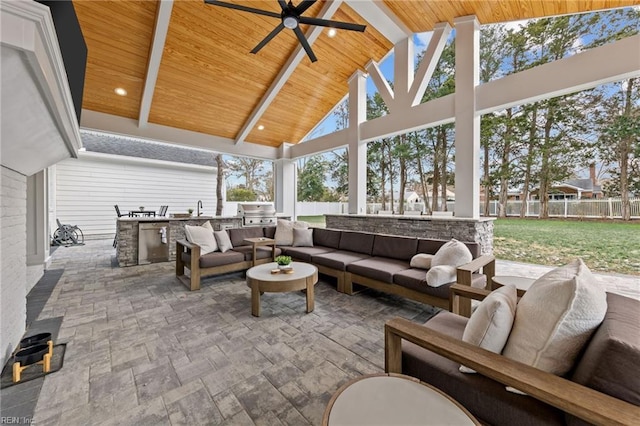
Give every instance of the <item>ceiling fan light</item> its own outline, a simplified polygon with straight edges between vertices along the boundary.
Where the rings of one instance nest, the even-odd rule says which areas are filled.
[[[287,28],[291,29],[295,29],[298,25],[298,21],[295,17],[291,16],[288,16],[283,19],[283,25]]]

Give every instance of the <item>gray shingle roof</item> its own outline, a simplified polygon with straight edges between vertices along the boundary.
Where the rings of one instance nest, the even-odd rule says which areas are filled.
[[[594,185],[591,179],[587,178],[581,179],[572,179],[562,182],[562,184],[570,185],[582,189],[580,190],[595,192],[601,192],[601,185]]]
[[[147,141],[129,137],[122,137],[114,135],[94,132],[82,131],[81,135],[83,146],[87,151],[108,154],[184,163],[216,167],[215,157],[216,153],[209,151],[156,142]]]

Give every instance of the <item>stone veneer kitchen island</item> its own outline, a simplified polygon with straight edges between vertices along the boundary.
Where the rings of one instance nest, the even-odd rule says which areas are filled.
[[[488,218],[484,217],[476,219],[468,218],[460,218],[452,216],[436,216],[424,215],[420,216],[388,215],[333,214],[325,214],[326,228],[357,231],[423,238],[429,238],[447,240],[453,238],[463,242],[475,242],[481,245],[481,254],[493,254],[493,228],[495,218]]]
[[[192,216],[188,217],[121,217],[117,219],[116,233],[117,249],[117,259],[119,267],[138,265],[138,247],[139,223],[169,223],[168,229],[167,242],[169,246],[169,261],[175,261],[176,255],[176,241],[185,238],[184,227],[186,225],[199,226],[209,221],[215,230],[242,227],[242,218],[235,216],[218,216],[214,217],[208,216]]]

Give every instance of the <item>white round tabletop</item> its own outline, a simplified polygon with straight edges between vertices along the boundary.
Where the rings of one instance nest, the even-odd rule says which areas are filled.
[[[450,397],[439,390],[429,385],[411,377],[399,375],[374,375],[356,379],[343,386],[334,397],[333,404],[329,403],[325,417],[327,425],[469,425],[475,425],[479,424],[468,411]]]
[[[310,264],[302,262],[292,262],[291,265],[293,269],[293,273],[279,273],[271,274],[272,270],[278,269],[277,263],[273,262],[251,267],[246,273],[246,277],[264,282],[280,282],[294,280],[307,277],[316,273],[317,269],[316,267]]]

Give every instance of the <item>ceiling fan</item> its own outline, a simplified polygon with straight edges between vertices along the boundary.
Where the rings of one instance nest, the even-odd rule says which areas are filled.
[[[207,4],[225,7],[238,10],[270,17],[281,19],[281,23],[262,40],[251,52],[255,54],[259,51],[284,28],[292,29],[312,62],[316,62],[317,59],[304,35],[300,29],[299,25],[304,24],[342,29],[363,32],[367,29],[365,25],[301,16],[307,9],[313,5],[316,1],[302,1],[295,7],[290,0],[288,3],[283,0],[277,0],[283,12],[279,13],[258,9],[228,2],[215,0],[203,0]]]

